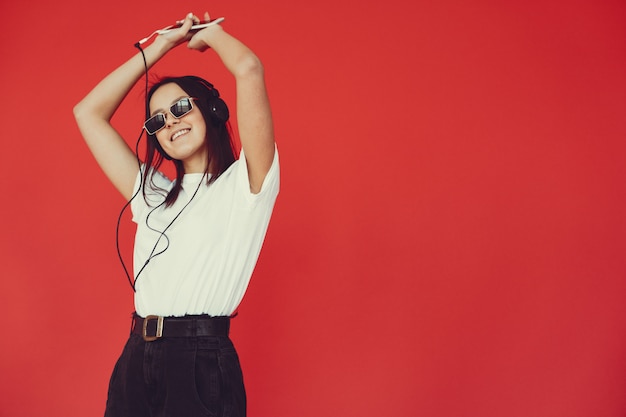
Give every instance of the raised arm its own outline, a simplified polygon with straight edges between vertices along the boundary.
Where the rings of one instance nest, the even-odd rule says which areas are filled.
[[[203,51],[209,47],[215,51],[225,66],[235,76],[237,100],[237,119],[240,138],[247,160],[251,192],[256,193],[260,191],[265,177],[273,161],[275,149],[273,124],[270,106],[265,84],[263,65],[257,56],[244,44],[229,34],[220,25],[214,25],[200,31],[193,36],[188,44],[189,48]],[[204,19],[209,21],[209,14],[205,13]]]
[[[79,128],[90,150],[107,177],[127,200],[132,196],[134,183],[139,169],[135,154],[110,123],[111,118],[132,87],[143,74],[145,70],[142,55],[138,53],[106,77],[85,97],[74,107],[74,114]],[[153,65],[170,50],[182,42],[190,38],[189,30],[193,23],[192,17],[188,15],[182,27],[165,35],[158,36],[153,43],[144,49],[148,68]]]

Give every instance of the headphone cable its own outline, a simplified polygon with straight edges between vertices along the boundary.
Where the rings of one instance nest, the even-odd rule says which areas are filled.
[[[143,184],[142,164],[139,155],[139,144],[145,130],[142,128],[135,145],[135,154],[139,168],[140,180],[139,186],[135,192],[122,208],[117,219],[116,230],[116,248],[119,259],[129,284],[134,292],[136,292],[136,286],[135,288],[136,279],[133,281],[123,258],[120,247],[119,235],[122,216],[131,203],[137,196],[142,188]],[[146,105],[147,107],[148,81],[148,69],[147,62],[144,51],[141,47],[139,42],[133,45],[140,50],[143,59],[145,71],[145,87],[144,92]]]

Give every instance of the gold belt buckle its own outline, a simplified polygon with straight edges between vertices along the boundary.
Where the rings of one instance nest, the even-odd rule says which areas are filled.
[[[163,316],[148,315],[143,322],[143,332],[142,330],[143,339],[147,342],[154,341],[162,337],[163,331]],[[147,325],[150,320],[157,320],[157,326],[155,336],[147,336]]]

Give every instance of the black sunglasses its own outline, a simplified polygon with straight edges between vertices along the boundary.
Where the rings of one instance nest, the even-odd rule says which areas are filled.
[[[169,111],[170,114],[177,119],[181,118],[190,112],[193,108],[192,100],[193,102],[194,97],[186,97],[180,99],[170,106]],[[144,127],[148,134],[153,135],[160,130],[164,128],[166,124],[167,116],[165,112],[161,112],[153,115],[144,122]]]

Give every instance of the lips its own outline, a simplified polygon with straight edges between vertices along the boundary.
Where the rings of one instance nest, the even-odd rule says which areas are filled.
[[[186,128],[187,129],[182,129],[177,131],[171,136],[170,141],[174,141],[180,137],[190,132],[190,129]]]

